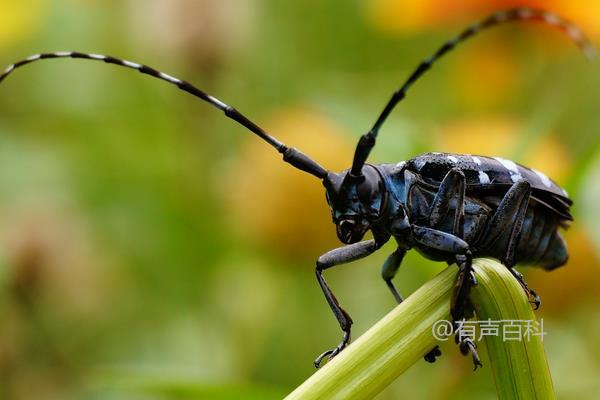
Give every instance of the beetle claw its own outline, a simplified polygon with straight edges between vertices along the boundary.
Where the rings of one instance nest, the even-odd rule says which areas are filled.
[[[315,359],[314,364],[315,368],[320,368],[321,364],[321,363],[325,357],[329,356],[333,351],[334,350],[329,350],[324,352]]]
[[[534,310],[540,309],[539,308],[541,304],[541,298],[537,293],[532,290],[530,290],[529,295],[533,296],[533,300],[528,301],[533,305]]]
[[[328,350],[324,352],[315,359],[314,364],[317,369],[320,368],[322,362],[326,357],[329,362],[336,356],[349,344],[350,340],[350,331],[344,331],[344,336],[341,342],[335,348]]]
[[[459,345],[460,352],[465,356],[470,353],[472,357],[474,367],[473,371],[477,370],[478,367],[483,367],[479,356],[477,350],[477,346],[475,342],[471,338],[467,337],[462,337],[459,343],[459,335],[458,332],[455,338]]]

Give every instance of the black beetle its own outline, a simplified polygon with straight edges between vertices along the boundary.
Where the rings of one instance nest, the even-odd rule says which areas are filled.
[[[438,153],[428,153],[398,164],[365,164],[380,128],[396,105],[404,98],[407,91],[437,60],[458,44],[484,29],[507,21],[528,20],[540,21],[561,29],[591,58],[595,53],[594,48],[576,25],[553,13],[529,8],[517,8],[496,13],[469,27],[460,34],[440,47],[432,56],[421,63],[389,101],[371,130],[359,139],[351,168],[338,174],[329,172],[299,150],[286,146],[232,107],[187,82],[142,64],[103,55],[68,51],[37,54],[10,65],[0,77],[0,82],[16,69],[37,60],[56,58],[77,58],[95,60],[130,68],[168,82],[211,104],[267,142],[282,154],[284,161],[322,180],[339,240],[346,244],[319,257],[316,268],[316,276],[326,298],[344,333],[343,338],[338,346],[321,354],[315,361],[317,368],[325,357],[332,359],[350,342],[351,317],[340,305],[322,276],[325,269],[359,259],[376,251],[392,237],[396,240],[398,247],[386,260],[382,269],[382,276],[397,301],[403,301],[392,281],[407,251],[414,248],[428,258],[459,265],[459,276],[450,314],[455,322],[470,317],[472,310],[468,299],[469,289],[477,283],[471,265],[473,257],[484,256],[498,258],[520,283],[537,309],[540,303],[539,296],[527,286],[521,275],[513,267],[518,263],[534,264],[549,270],[563,265],[569,258],[565,243],[557,229],[567,227],[572,219],[569,209],[572,203],[566,192],[541,172],[527,168],[505,159],[480,156]],[[475,368],[481,364],[473,342],[466,337],[459,344],[462,354],[472,353]],[[441,354],[437,346],[424,356],[431,363]],[[369,229],[374,239],[361,241]]]

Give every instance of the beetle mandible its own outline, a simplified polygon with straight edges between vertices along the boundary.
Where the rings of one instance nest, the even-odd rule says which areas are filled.
[[[595,55],[595,49],[577,26],[556,14],[532,8],[516,8],[496,13],[469,27],[457,36],[443,44],[430,58],[424,60],[393,95],[371,129],[361,137],[357,145],[351,168],[340,173],[330,172],[299,150],[285,145],[234,108],[185,81],[145,65],[109,56],[71,51],[36,54],[10,65],[0,76],[0,83],[17,68],[41,59],[72,58],[94,60],[129,68],[165,81],[209,103],[268,143],[283,155],[283,161],[322,180],[338,238],[345,246],[330,251],[318,258],[316,265],[317,280],[343,332],[343,338],[337,346],[321,354],[314,362],[317,369],[324,359],[332,359],[349,344],[352,321],[350,316],[341,306],[323,277],[323,270],[368,256],[380,248],[393,237],[398,246],[386,260],[380,273],[398,303],[404,301],[392,282],[407,251],[414,248],[427,258],[458,265],[459,271],[450,313],[455,323],[470,317],[473,312],[468,298],[470,288],[477,283],[472,268],[472,257],[484,256],[498,258],[519,282],[535,307],[539,307],[540,299],[514,267],[518,263],[534,264],[549,271],[565,264],[568,258],[567,246],[557,229],[567,227],[573,219],[569,210],[572,203],[565,191],[541,172],[527,168],[505,159],[480,156],[442,153],[428,153],[394,164],[367,164],[366,160],[375,144],[379,130],[395,106],[404,99],[408,90],[435,62],[458,44],[485,29],[508,21],[533,20],[557,27],[569,36],[590,59]],[[465,337],[459,344],[462,354],[471,353],[475,368],[481,364],[475,344]],[[423,356],[432,363],[442,352],[436,347]],[[362,240],[367,231],[372,231],[373,240]]]

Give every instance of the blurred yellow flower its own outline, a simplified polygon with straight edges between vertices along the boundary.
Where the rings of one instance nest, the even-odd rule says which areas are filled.
[[[402,1],[392,0],[371,0],[366,2],[366,11],[369,22],[378,30],[383,33],[393,34],[400,33],[407,33],[419,31],[424,27],[438,22],[435,9],[435,5],[430,1],[414,0],[406,0]]]
[[[242,232],[254,238],[269,244],[271,248],[299,257],[314,256],[338,245],[329,210],[325,199],[324,188],[319,180],[293,168],[283,162],[280,155],[276,154],[261,141],[249,136],[245,146],[231,173],[230,184],[236,187],[236,191],[228,191],[229,205],[233,215],[233,226],[237,226]],[[290,146],[299,148],[330,170],[340,170],[348,167],[351,161],[353,146],[345,136],[341,127],[315,111],[295,108],[277,112],[265,125],[267,131],[274,132],[277,137]]]
[[[0,11],[0,46],[7,47],[25,38],[29,35],[37,31],[44,19],[44,13],[47,3],[40,0],[24,0],[20,1],[2,1],[0,4],[1,13]]]

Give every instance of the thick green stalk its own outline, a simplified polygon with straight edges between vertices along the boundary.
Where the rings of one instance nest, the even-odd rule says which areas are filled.
[[[431,333],[436,321],[449,319],[450,301],[456,278],[457,268],[451,265],[420,288],[353,343],[339,355],[310,377],[288,396],[286,400],[301,399],[369,399],[374,397],[413,364],[418,361],[438,343]],[[501,334],[497,337],[485,337],[491,365],[500,399],[554,399],[552,384],[540,338],[535,336],[529,340],[504,342]],[[505,267],[493,260],[476,260],[474,267],[479,283],[472,291],[472,297],[479,320],[536,320],[522,289]]]
[[[471,299],[474,304],[479,321],[489,320],[493,321],[508,320],[501,325],[504,329],[497,335],[488,335],[484,336],[499,399],[554,399],[555,395],[542,341],[543,326],[539,326],[531,306],[526,297],[523,290],[507,269],[496,262],[488,259],[480,259],[475,265],[475,271],[479,284],[472,290]],[[514,340],[516,335],[511,333],[521,333],[522,340]],[[528,324],[533,330],[525,337]],[[504,339],[507,332],[512,340]],[[523,321],[519,323],[510,322],[515,320]]]

